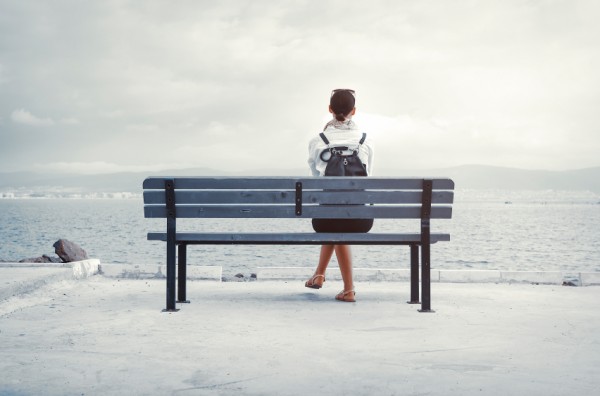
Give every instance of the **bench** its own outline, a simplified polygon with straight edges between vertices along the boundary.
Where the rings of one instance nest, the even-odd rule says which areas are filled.
[[[430,219],[450,219],[452,214],[454,181],[446,178],[427,179],[411,178],[352,177],[149,177],[143,182],[144,212],[146,218],[166,218],[166,232],[148,232],[148,240],[166,242],[166,311],[176,311],[176,280],[177,276],[177,303],[186,302],[186,286],[187,246],[199,244],[305,245],[344,244],[355,245],[410,245],[410,303],[421,303],[421,312],[431,312],[430,283],[430,244],[450,240],[450,234],[430,232]],[[316,233],[308,223],[306,232],[204,232],[177,232],[176,222],[178,218],[272,219],[275,226],[277,219],[348,218],[398,219],[420,219],[420,226],[416,232],[404,233]],[[419,246],[420,250],[421,300],[419,302]]]

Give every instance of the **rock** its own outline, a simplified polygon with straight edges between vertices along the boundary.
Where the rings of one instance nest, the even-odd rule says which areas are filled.
[[[43,263],[43,257],[37,257],[35,258],[28,258],[22,259],[17,262],[21,263]]]
[[[62,259],[61,261],[58,257],[51,257],[46,255],[42,255],[41,257],[32,258],[28,258],[20,260],[19,263],[62,263]]]
[[[44,254],[44,255],[41,256],[48,261],[46,262],[55,263],[62,263],[63,261],[58,257],[54,257],[48,256]]]
[[[235,277],[240,278],[244,278],[244,275],[241,273],[239,273],[235,275]]]
[[[52,245],[55,249],[55,253],[65,262],[81,261],[82,260],[88,259],[88,255],[81,247],[74,243],[65,239],[61,239],[56,242]]]

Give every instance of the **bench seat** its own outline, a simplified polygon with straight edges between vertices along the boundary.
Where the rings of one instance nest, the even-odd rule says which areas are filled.
[[[299,245],[346,244],[357,245],[409,245],[421,242],[421,233],[317,233],[313,232],[303,233],[192,233],[177,232],[175,238],[177,243],[196,244],[253,244],[257,245],[266,244]],[[441,241],[450,241],[450,235],[442,233],[430,233],[430,243]],[[148,232],[148,240],[167,241],[167,232]]]

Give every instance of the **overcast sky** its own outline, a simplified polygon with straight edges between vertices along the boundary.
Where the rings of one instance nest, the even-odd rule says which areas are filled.
[[[416,1],[307,1],[42,1],[0,0],[0,171],[71,171],[88,173],[202,167],[230,170],[267,169],[271,167],[306,169],[307,144],[328,119],[327,105],[332,88],[354,88],[357,92],[357,124],[373,138],[376,154],[374,169],[414,169],[476,164],[555,170],[600,166],[600,1],[503,1]]]

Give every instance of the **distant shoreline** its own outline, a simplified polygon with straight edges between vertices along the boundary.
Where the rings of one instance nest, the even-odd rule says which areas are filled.
[[[600,193],[589,190],[569,190],[535,189],[528,190],[518,189],[467,188],[457,188],[455,192],[455,203],[499,203],[508,205],[521,203],[536,204],[588,204],[593,205],[600,204]],[[51,199],[96,200],[141,200],[142,193],[124,191],[120,192],[100,192],[72,191],[36,191],[32,189],[0,191],[0,201],[21,200],[47,200]]]
[[[6,192],[4,193],[0,193],[0,200],[33,200],[56,199],[101,199],[105,200],[116,199],[120,200],[137,199],[142,199],[142,193],[120,192],[122,193],[18,193]]]
[[[259,177],[295,176],[303,177],[308,174],[307,169],[286,169],[252,170],[233,172],[219,171],[207,168],[191,168],[159,171],[129,172],[91,175],[56,173],[18,172],[0,172],[0,194],[8,192],[53,193],[59,194],[66,193],[86,194],[91,193],[120,193],[125,192],[136,193],[141,192],[143,180],[150,176],[175,176],[182,177],[203,175],[207,177],[254,176]],[[535,170],[479,165],[466,165],[445,168],[427,169],[405,169],[379,168],[373,176],[387,177],[391,176],[414,177],[420,178],[433,176],[448,177],[454,180],[457,188],[519,190],[588,190],[600,195],[600,166],[581,169],[557,171],[543,170]]]

